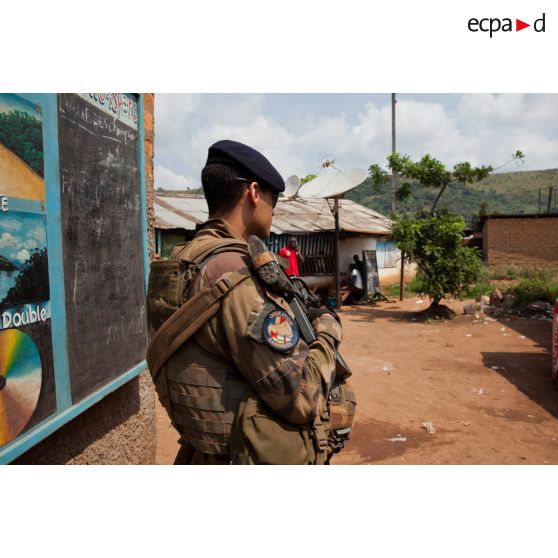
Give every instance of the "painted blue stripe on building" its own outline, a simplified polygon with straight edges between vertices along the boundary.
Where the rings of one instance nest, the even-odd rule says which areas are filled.
[[[142,221],[142,235],[144,262],[145,284],[145,291],[147,295],[148,280],[150,267],[149,256],[148,224],[147,219],[146,185],[145,166],[145,140],[144,117],[144,95],[140,94],[138,102],[138,111],[139,141],[138,150],[139,166],[140,188],[141,211]]]
[[[146,369],[146,361],[142,362],[118,378],[97,391],[75,405],[71,407],[38,425],[9,444],[0,449],[0,465],[9,463],[24,453],[60,428],[97,403],[105,397],[135,377],[144,370]]]
[[[45,166],[44,171],[46,195],[45,208],[38,202],[29,202],[18,200],[24,203],[19,210],[31,213],[40,213],[46,211],[48,259],[49,274],[53,356],[56,391],[57,413],[6,445],[0,448],[0,464],[9,463],[102,399],[135,377],[147,368],[144,360],[77,404],[72,405],[68,355],[67,325],[64,286],[60,188],[59,150],[57,116],[57,94],[21,94],[20,97],[41,106],[43,119],[43,142]],[[139,136],[138,155],[142,228],[142,244],[144,260],[145,290],[147,286],[149,267],[145,172],[144,106],[143,95],[139,95],[138,104],[139,116],[138,123],[140,132]],[[15,206],[11,205],[10,210],[16,210]],[[17,200],[10,198],[10,203]]]

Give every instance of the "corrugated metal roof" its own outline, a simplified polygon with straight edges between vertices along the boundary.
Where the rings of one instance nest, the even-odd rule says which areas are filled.
[[[335,226],[334,219],[327,200],[305,200],[298,198],[280,198],[274,211],[271,231],[276,234],[299,233],[303,232],[309,233],[333,231]],[[180,196],[156,195],[154,204],[155,210],[155,227],[161,229],[181,228],[188,230],[194,230],[197,223],[204,222],[208,217],[207,205],[203,196]],[[351,200],[341,199],[340,204],[340,229],[344,231],[367,234],[384,235],[389,234],[391,220],[378,212],[363,206]]]

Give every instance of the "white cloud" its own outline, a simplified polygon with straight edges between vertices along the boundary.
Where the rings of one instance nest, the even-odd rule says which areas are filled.
[[[207,148],[218,139],[234,139],[251,145],[265,154],[285,178],[292,174],[303,176],[317,171],[324,156],[334,157],[338,166],[367,168],[372,163],[385,164],[387,155],[391,152],[391,107],[386,94],[386,102],[367,101],[352,115],[341,105],[324,109],[319,95],[315,95],[317,108],[289,110],[288,102],[279,103],[280,109],[274,108],[273,99],[264,95],[223,95],[158,95],[156,103],[156,187],[179,188],[199,185],[199,176],[207,155]],[[460,161],[496,166],[506,162],[518,148],[526,154],[525,164],[520,170],[558,168],[558,132],[554,124],[558,118],[558,95],[496,94],[467,94],[457,97],[436,96],[433,101],[422,96],[400,95],[396,107],[397,150],[416,158],[428,153],[450,166]],[[517,170],[516,166],[510,165],[502,170]]]
[[[16,231],[21,229],[22,223],[19,221],[15,219],[3,219],[0,221],[0,225],[3,229]]]
[[[0,235],[0,248],[12,248],[17,246],[18,245],[18,241],[11,233],[5,232]]]
[[[30,254],[26,249],[22,249],[17,253],[16,258],[18,260],[22,263],[23,263],[26,261],[30,258]]]
[[[45,242],[45,231],[43,227],[35,227],[28,232],[27,235],[28,238],[36,241],[39,245],[44,246]]]
[[[199,187],[199,183],[197,184],[195,180],[191,178],[188,178],[172,171],[160,165],[156,165],[154,170],[155,180],[155,184],[157,188],[161,188],[169,190],[181,190]]]

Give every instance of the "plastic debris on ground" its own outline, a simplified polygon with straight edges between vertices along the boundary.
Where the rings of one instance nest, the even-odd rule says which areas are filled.
[[[407,438],[403,436],[399,435],[396,435],[398,436],[391,438],[389,438],[386,440],[394,443],[399,443],[406,442],[407,440]]]
[[[433,434],[437,431],[436,430],[432,422],[424,422],[423,421],[422,426],[429,434]]]
[[[478,394],[478,395],[482,395],[484,392],[483,388],[479,388],[477,389],[473,389],[472,392]]]

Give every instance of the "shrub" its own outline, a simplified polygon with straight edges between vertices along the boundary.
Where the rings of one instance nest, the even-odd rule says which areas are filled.
[[[520,306],[525,306],[536,301],[544,301],[553,304],[558,296],[558,282],[555,280],[550,280],[542,275],[535,278],[525,279],[511,289],[511,293],[517,298]]]

